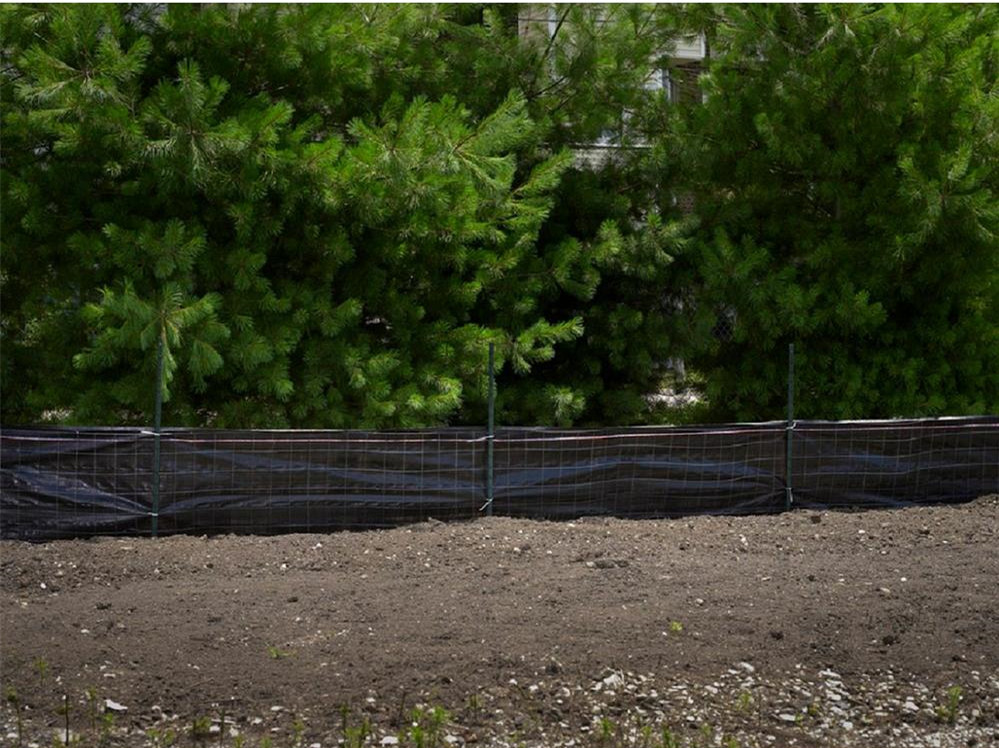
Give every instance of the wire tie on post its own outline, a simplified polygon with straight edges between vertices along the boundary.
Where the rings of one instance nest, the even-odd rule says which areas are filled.
[[[482,512],[493,504],[494,497],[489,497],[484,504],[480,507],[479,512]],[[495,434],[488,434],[484,437],[484,441],[491,445],[495,439]]]
[[[489,497],[485,502],[477,511],[482,512],[493,504],[493,497]],[[489,433],[482,439],[489,444],[493,443],[496,435]]]

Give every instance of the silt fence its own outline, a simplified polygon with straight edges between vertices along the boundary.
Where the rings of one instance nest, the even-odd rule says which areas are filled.
[[[486,514],[545,519],[563,519],[594,515],[639,518],[711,514],[773,513],[796,507],[891,507],[967,500],[999,491],[999,417],[841,422],[791,421],[703,426],[596,429],[502,428],[495,431],[457,428],[402,431],[293,431],[107,428],[8,428],[0,432],[0,537],[35,541],[96,535],[326,532],[335,530],[385,528],[428,519],[467,520]]]

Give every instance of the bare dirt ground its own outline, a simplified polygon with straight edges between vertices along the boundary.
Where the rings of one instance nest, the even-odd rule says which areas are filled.
[[[0,544],[3,710],[0,744],[47,745],[65,738],[66,703],[71,735],[82,745],[177,745],[317,746],[355,745],[698,746],[999,746],[999,495],[966,504],[856,513],[800,511],[776,516],[640,521],[601,519],[558,524],[493,517],[462,524],[429,523],[386,531],[269,537],[183,537]]]

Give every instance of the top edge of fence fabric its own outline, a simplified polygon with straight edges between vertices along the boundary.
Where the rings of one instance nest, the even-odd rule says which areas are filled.
[[[237,444],[266,442],[270,434],[280,443],[432,443],[471,444],[487,442],[491,437],[472,427],[442,427],[435,429],[362,430],[358,429],[211,429],[179,427],[161,429],[158,435],[161,439],[183,443]],[[509,426],[497,430],[494,440],[509,443],[545,440],[556,441],[663,438],[735,434],[768,433],[787,428],[787,420],[750,423],[675,425],[652,425],[628,427],[575,429]],[[922,419],[893,419],[838,421],[795,419],[795,429],[816,432],[922,429],[944,431],[967,430],[999,430],[999,416],[984,415],[980,416],[951,416]],[[146,427],[45,426],[0,427],[0,441],[62,441],[106,437],[154,437],[157,433]]]
[[[841,420],[819,419],[795,419],[800,423],[815,424],[819,425],[826,424],[837,424],[845,426],[853,426],[858,425],[863,426],[911,424],[938,424],[983,422],[993,424],[999,424],[999,414],[978,414],[976,415],[917,417],[908,417],[869,419],[853,419]]]
[[[800,421],[796,421],[796,430],[812,432],[865,431],[914,430],[916,429],[931,430],[939,432],[948,431],[986,430],[999,431],[999,422],[993,423],[972,423],[961,425],[935,425],[931,423],[923,424],[918,423],[905,425],[893,425],[867,426],[851,425],[849,429],[832,426],[824,426]]]
[[[163,435],[168,442],[190,444],[263,444],[271,441],[277,444],[472,444],[486,442],[489,437],[485,436],[464,439],[450,438],[372,438],[353,439],[347,438],[312,438],[269,440],[265,438],[227,438],[223,437],[201,438],[185,437],[173,435]]]
[[[256,430],[199,430],[178,428],[164,429],[159,432],[143,428],[105,433],[101,432],[92,433],[60,427],[48,429],[9,429],[0,435],[0,440],[19,441],[71,441],[104,436],[140,437],[159,437],[165,441],[204,443],[265,443],[269,441],[277,443],[328,443],[333,442],[356,443],[378,442],[389,443],[471,443],[484,441],[486,436],[472,432],[463,438],[460,430],[443,429],[432,433],[379,431],[369,432],[371,436],[343,436],[351,432],[339,431],[281,431],[282,438],[269,438],[270,431]],[[299,433],[303,438],[286,438]]]
[[[772,421],[684,424],[645,424],[626,426],[582,427],[524,426],[514,424],[498,427],[496,431],[537,433],[556,432],[564,434],[590,434],[598,432],[633,432],[664,430],[698,430],[781,427],[785,424],[786,420],[770,420]]]
[[[68,441],[76,441],[81,439],[80,435],[69,434],[58,436],[32,436],[16,434],[6,434],[0,436],[0,440],[13,441],[65,442]],[[152,435],[154,432],[136,432],[134,436]]]
[[[101,426],[79,425],[47,424],[36,424],[32,425],[0,425],[0,436],[9,431],[65,432],[111,434],[127,435],[134,434],[149,428],[145,426]]]
[[[498,430],[494,437],[486,435],[462,439],[434,437],[421,438],[338,438],[332,437],[308,439],[282,439],[279,443],[394,443],[482,443],[492,438],[497,442],[511,443],[516,442],[549,441],[592,441],[616,439],[678,438],[701,435],[719,435],[765,433],[778,433],[776,426],[768,428],[725,428],[719,427],[700,429],[665,429],[636,432],[628,430],[612,433],[599,433],[599,431],[566,433],[556,429],[537,431],[525,436],[517,436],[516,429]],[[267,439],[218,437],[200,438],[163,434],[171,441],[186,443],[214,443],[221,444],[266,442]]]
[[[525,437],[508,436],[499,431],[493,438],[487,435],[465,438],[444,437],[408,438],[338,438],[334,436],[309,438],[270,440],[263,436],[240,438],[220,436],[203,437],[185,436],[181,434],[164,432],[159,434],[162,440],[176,443],[195,444],[259,444],[271,441],[282,444],[461,444],[484,443],[491,439],[497,442],[509,443],[545,441],[598,441],[619,439],[680,438],[705,435],[741,435],[759,433],[777,434],[777,428],[738,428],[732,429],[713,428],[709,429],[660,430],[637,433],[626,431],[608,434],[594,433],[580,433],[566,434],[555,430],[540,432]],[[77,440],[79,436],[68,434],[57,436],[6,435],[2,438],[13,441],[63,442]],[[137,435],[156,436],[154,431],[139,431]]]
[[[217,428],[190,426],[163,426],[158,435],[214,433],[274,435],[276,437],[287,435],[334,435],[369,434],[406,436],[440,434],[456,435],[461,434],[483,434],[485,429],[476,427],[456,426],[447,426],[413,429],[264,429],[238,428]],[[31,432],[88,435],[92,434],[131,435],[151,435],[156,433],[151,426],[116,426],[112,427],[96,426],[46,425],[36,425],[0,426],[0,438],[10,432],[23,433]]]
[[[496,443],[526,443],[542,441],[552,442],[573,441],[601,441],[619,439],[686,438],[694,436],[764,434],[779,435],[780,431],[774,428],[754,429],[702,429],[678,431],[665,431],[642,433],[632,433],[626,432],[610,434],[572,434],[568,435],[557,432],[540,432],[536,435],[522,437],[510,436],[498,433],[495,439]]]

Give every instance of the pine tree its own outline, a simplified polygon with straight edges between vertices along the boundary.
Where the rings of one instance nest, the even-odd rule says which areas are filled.
[[[500,376],[498,411],[501,422],[556,424],[620,424],[644,422],[663,417],[650,408],[647,396],[661,388],[667,359],[677,354],[679,341],[673,336],[668,317],[667,269],[679,235],[674,226],[644,227],[643,220],[654,204],[659,184],[641,167],[642,133],[628,126],[628,120],[656,96],[646,85],[682,32],[675,9],[667,5],[624,5],[504,6],[483,11],[483,20],[453,33],[455,60],[473,54],[472,63],[458,63],[472,70],[471,101],[489,104],[504,85],[524,90],[530,112],[544,138],[536,149],[520,152],[522,165],[546,150],[567,147],[584,152],[596,142],[608,139],[622,147],[605,152],[606,158],[590,161],[577,157],[561,179],[529,270],[517,282],[530,284],[543,314],[580,319],[580,336],[558,345],[551,360],[534,362],[527,377],[509,369]],[[481,423],[485,404],[472,403],[465,417]]]
[[[686,289],[693,301],[678,318],[690,362],[704,373],[715,418],[766,419],[780,416],[784,397],[787,343],[796,341],[800,414],[810,417],[840,418],[977,413],[999,410],[999,153],[997,12],[989,6],[761,6],[726,6],[689,14],[707,35],[713,58],[701,81],[707,101],[698,107],[659,107],[646,122],[657,146],[651,164],[664,183],[696,195],[698,224],[671,268],[672,284]]]
[[[439,63],[432,43],[454,25],[434,7],[171,6],[161,10],[129,6],[21,6],[4,9],[4,131],[5,297],[18,300],[5,306],[4,418],[37,419],[45,411],[60,411],[79,423],[148,422],[153,400],[155,353],[161,339],[166,347],[167,423],[254,426],[414,426],[446,422],[484,388],[488,342],[498,343],[501,364],[522,375],[581,332],[576,316],[547,317],[537,308],[537,287],[518,281],[537,261],[535,241],[569,157],[565,152],[516,156],[541,142],[523,94],[510,90],[486,112],[474,113],[434,82],[461,82]]]
[[[786,342],[798,341],[801,412],[826,417],[978,412],[998,407],[999,253],[996,242],[996,12],[988,7],[557,5],[533,30],[525,18],[547,8],[485,5],[5,6],[0,10],[3,246],[0,381],[6,423],[59,417],[81,423],[146,423],[153,407],[156,349],[166,353],[166,423],[227,426],[384,427],[483,422],[487,344],[498,346],[501,423],[612,424],[673,418],[648,407],[671,358],[684,358],[705,382],[713,418],[772,418],[781,411]],[[704,105],[678,105],[645,85],[680,34],[705,33],[712,53]],[[572,151],[607,137],[622,146],[598,168],[581,165]],[[680,214],[673,201],[693,194],[695,215]]]

